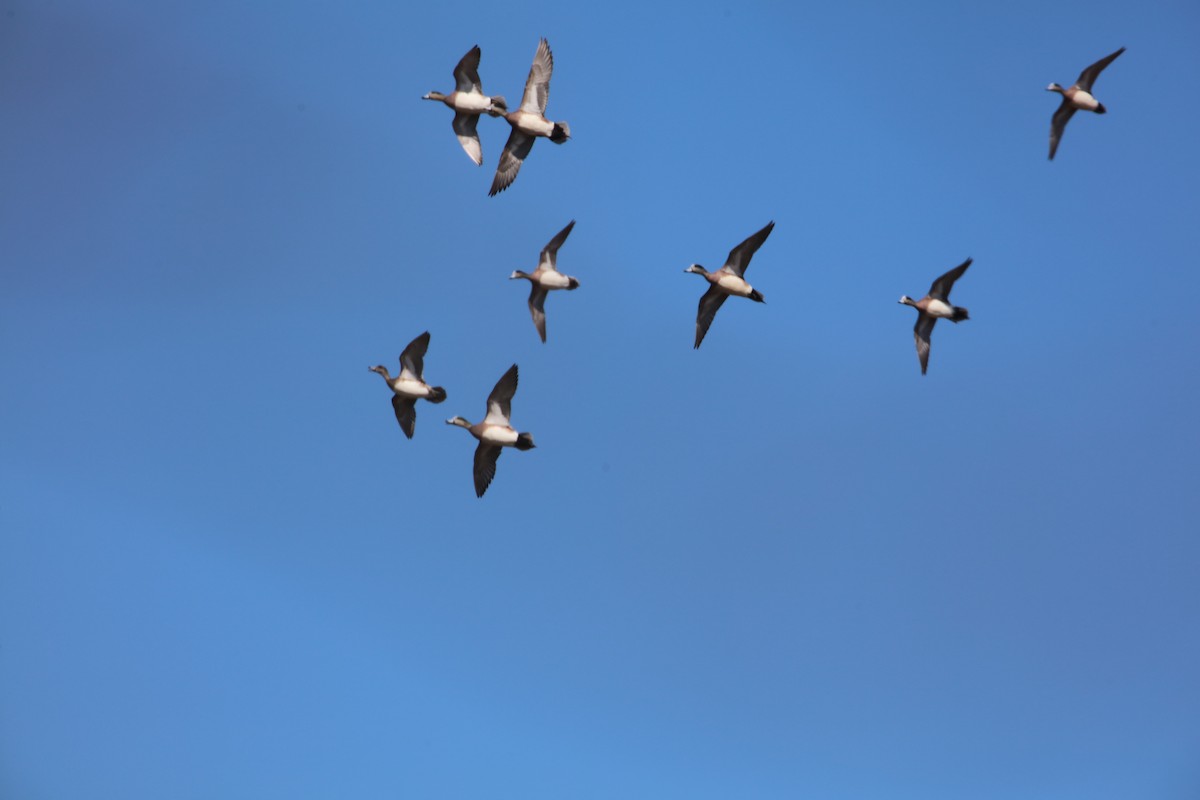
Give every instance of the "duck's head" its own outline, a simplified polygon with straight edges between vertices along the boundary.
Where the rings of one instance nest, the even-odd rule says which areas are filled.
[[[898,303],[912,306],[916,305],[914,301],[908,295],[903,295],[898,301]]]
[[[703,275],[707,275],[707,270],[698,264],[692,264],[685,269],[685,273],[691,273]]]
[[[513,279],[519,279],[521,278],[532,279],[532,276],[520,270],[514,270],[510,276],[510,280]]]
[[[386,379],[390,378],[386,367],[382,365],[377,365],[375,366],[371,366],[368,368],[370,372],[371,371],[381,375]]]
[[[470,428],[472,423],[460,416],[456,416],[446,420],[446,424],[453,425],[465,428]]]
[[[422,99],[440,101],[444,101],[446,98],[446,96],[440,92],[436,91],[432,91],[427,94],[422,96]]]
[[[1064,89],[1060,84],[1056,83],[1051,83],[1045,90],[1054,92],[1063,93]]]

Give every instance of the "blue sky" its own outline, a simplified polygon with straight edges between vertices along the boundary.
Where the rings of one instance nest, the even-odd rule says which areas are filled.
[[[1200,108],[1169,102],[1200,75],[1200,11],[1191,3],[836,4],[690,4],[688,12],[645,4],[407,7],[402,4],[80,3],[0,2],[0,365],[0,795],[15,798],[795,798],[1188,798],[1200,790],[1199,338],[1195,312]],[[539,36],[556,55],[548,115],[572,126],[565,146],[539,142],[507,193],[485,196],[509,126],[481,119],[484,167],[472,166],[450,131],[451,111],[420,96],[452,88],[451,67],[478,43],[484,89],[517,103]],[[486,498],[473,497],[473,439],[442,420],[482,417],[487,392],[512,362],[522,369],[512,420],[540,446],[504,455]],[[731,247],[772,219],[777,225],[746,275],[768,302],[726,302],[699,352],[691,349],[701,279],[682,273],[694,261],[716,269]],[[405,343],[431,330],[425,377],[449,391],[443,406],[418,405],[416,438],[404,440],[372,364],[393,365]],[[895,304],[970,255],[976,260],[953,293],[973,318],[935,331],[929,376],[920,377],[909,309]],[[540,344],[512,269],[532,270],[540,248],[572,218],[578,222],[558,261],[582,288],[548,298],[549,343]],[[1129,48],[1095,84],[1107,116],[1075,115],[1053,164],[1046,160],[1048,125],[1059,98],[1043,91],[1121,46]]]

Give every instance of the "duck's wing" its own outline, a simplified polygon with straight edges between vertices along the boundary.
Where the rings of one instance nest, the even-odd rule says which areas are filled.
[[[714,285],[710,285],[709,289],[701,298],[699,302],[696,326],[694,349],[698,349],[708,330],[717,312],[723,304],[728,296]]]
[[[918,356],[920,361],[922,374],[926,374],[931,346],[930,337],[938,318],[920,311],[914,329],[914,337]]]
[[[553,68],[553,57],[546,38],[542,38],[534,57],[523,95],[520,111],[534,113],[543,116],[547,105],[549,86]]]
[[[556,254],[558,250],[566,240],[573,228],[576,221],[572,220],[541,250],[539,261],[539,268],[547,268],[552,270],[556,270]]]
[[[966,270],[973,262],[973,258],[967,258],[963,263],[939,277],[933,283],[928,293],[929,297],[948,301],[951,290],[954,284],[963,274]]]
[[[1125,51],[1126,47],[1121,47],[1119,50],[1099,60],[1082,71],[1075,85],[1080,88],[1090,93],[1093,85],[1098,76],[1108,65]]]
[[[423,361],[430,339],[430,333],[426,331],[410,342],[400,355],[401,377],[407,376],[416,380],[423,380]]]
[[[477,92],[482,93],[478,67],[480,62],[481,50],[477,44],[463,56],[454,69],[453,73],[456,84],[456,91],[463,92]]]
[[[485,425],[501,425],[506,426],[510,425],[511,407],[511,400],[515,393],[518,383],[518,366],[514,363],[497,383],[488,398],[487,405],[487,415],[483,421]]]
[[[1067,123],[1078,109],[1065,97],[1053,116],[1050,132],[1050,140],[1049,159],[1053,160],[1061,138]]]
[[[763,228],[746,239],[730,251],[724,269],[741,278],[752,257],[765,241],[773,229],[775,223],[771,221]]]
[[[478,497],[482,497],[493,479],[495,474],[497,461],[502,451],[501,447],[486,444],[481,442],[477,447],[474,456],[473,473],[475,490]]]
[[[544,302],[549,292],[537,283],[533,283],[528,301],[528,305],[530,310],[533,321],[538,332],[542,342],[546,343],[546,325],[545,321]]]
[[[393,394],[391,402],[395,413],[396,418],[402,430],[409,439],[413,438],[416,418],[415,403],[414,399],[403,398],[398,395]]]
[[[488,196],[493,196],[507,188],[513,183],[525,159],[531,150],[535,138],[525,134],[514,127],[502,152],[490,191]]]
[[[460,144],[471,159],[477,165],[482,165],[483,160],[480,140],[477,133],[478,115],[457,111],[453,119],[452,127]]]

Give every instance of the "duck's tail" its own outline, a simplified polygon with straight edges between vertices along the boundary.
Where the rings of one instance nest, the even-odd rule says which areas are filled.
[[[568,286],[566,287],[568,290],[572,290],[576,289],[580,285],[578,279],[572,277],[568,277]]]
[[[753,301],[761,303],[765,303],[762,293],[755,289],[751,289],[751,293],[748,297]]]
[[[549,137],[551,141],[557,144],[562,144],[570,138],[570,131],[568,123],[564,121],[562,122],[555,122],[552,132]]]
[[[443,387],[431,387],[429,396],[426,398],[429,402],[437,404],[443,402],[447,397],[447,393]]]
[[[497,95],[490,98],[491,107],[486,112],[493,117],[503,116],[507,111],[507,104],[504,97]]]
[[[968,309],[961,307],[953,307],[953,314],[950,318],[951,321],[955,323],[969,319]]]
[[[1108,113],[1106,107],[1102,104],[1098,104],[1097,108],[1096,108],[1093,113],[1102,114]]]
[[[528,450],[536,447],[533,440],[532,434],[526,432],[524,433],[519,433],[515,447],[520,450]]]

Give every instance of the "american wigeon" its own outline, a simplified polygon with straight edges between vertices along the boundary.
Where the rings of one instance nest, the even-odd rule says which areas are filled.
[[[460,415],[445,421],[449,424],[465,428],[479,441],[474,457],[473,474],[477,497],[483,497],[495,474],[496,464],[503,447],[514,447],[520,450],[533,449],[535,445],[531,433],[518,433],[510,424],[511,400],[518,386],[518,367],[514,363],[497,383],[488,397],[487,414],[483,421],[474,425]]]
[[[969,258],[964,262],[935,280],[926,296],[916,301],[905,295],[900,298],[898,302],[916,308],[919,313],[914,329],[914,336],[921,367],[922,375],[926,374],[930,350],[930,335],[938,319],[945,318],[955,323],[969,319],[967,308],[954,306],[949,303],[949,295],[954,284],[971,264],[973,259]]]
[[[456,112],[452,123],[452,127],[462,147],[476,165],[482,165],[482,150],[476,127],[480,113],[487,113],[493,116],[500,116],[507,112],[506,100],[501,96],[488,96],[483,94],[478,69],[481,53],[480,48],[476,45],[464,55],[453,71],[456,84],[455,91],[447,95],[432,90],[421,99],[442,101]]]
[[[1092,86],[1099,74],[1114,60],[1126,50],[1123,46],[1119,50],[1105,57],[1083,70],[1075,84],[1066,90],[1057,83],[1051,83],[1046,90],[1063,94],[1063,100],[1051,119],[1049,159],[1053,160],[1066,125],[1077,110],[1091,111],[1098,114],[1106,114],[1106,108],[1091,95]]]
[[[429,386],[423,379],[423,361],[430,339],[429,331],[423,333],[407,345],[400,356],[401,372],[395,379],[391,378],[386,367],[380,365],[369,367],[369,370],[380,374],[388,384],[393,393],[392,404],[396,418],[402,430],[409,439],[413,437],[416,417],[415,404],[417,399],[425,399],[433,403],[441,403],[448,397],[443,387]]]
[[[569,224],[556,235],[541,251],[538,266],[532,274],[517,270],[510,275],[510,279],[527,279],[532,283],[528,303],[534,324],[543,343],[546,341],[546,329],[544,303],[549,291],[562,289],[573,290],[579,286],[579,282],[576,278],[564,275],[556,270],[556,254],[572,230],[575,223],[573,219]]]
[[[536,137],[544,137],[557,144],[562,144],[571,136],[567,122],[553,122],[546,119],[544,115],[548,98],[549,84],[553,68],[553,57],[547,40],[542,38],[537,49],[526,84],[522,101],[518,110],[504,115],[512,129],[500,158],[489,196],[493,196],[504,190],[513,183],[524,160],[530,152]]]
[[[744,280],[743,275],[753,255],[765,241],[775,226],[773,221],[731,250],[723,267],[710,273],[698,264],[692,264],[683,271],[701,275],[709,281],[710,286],[699,302],[695,335],[694,349],[699,348],[718,310],[730,295],[745,297],[760,303],[764,302],[763,295]]]

